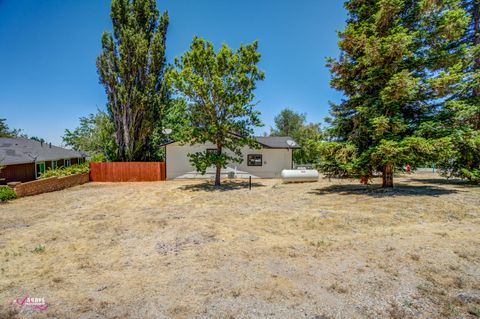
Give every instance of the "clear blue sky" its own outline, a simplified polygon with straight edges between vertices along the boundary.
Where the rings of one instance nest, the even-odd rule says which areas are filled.
[[[22,128],[26,134],[41,137],[60,145],[64,129],[78,126],[78,118],[105,107],[106,97],[103,88],[98,82],[95,61],[100,51],[100,37],[102,32],[111,29],[109,14],[110,0],[0,0],[0,118],[6,118],[12,128]],[[215,0],[167,0],[158,2],[159,9],[169,11],[170,23],[167,41],[167,58],[169,62],[186,51],[193,36],[197,35],[214,42],[217,46],[224,42],[235,49],[240,44],[258,40],[262,59],[259,67],[266,72],[266,79],[259,83],[256,94],[265,127],[258,129],[256,133],[268,132],[274,117],[282,108],[289,107],[299,112],[306,113],[308,121],[317,122],[328,116],[328,100],[338,101],[342,95],[329,87],[330,74],[325,66],[325,57],[338,55],[336,30],[343,29],[346,14],[341,0],[250,0],[235,1]]]

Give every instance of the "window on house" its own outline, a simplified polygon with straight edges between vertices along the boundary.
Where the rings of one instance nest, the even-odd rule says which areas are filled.
[[[64,161],[64,165],[65,169],[66,167],[70,167],[71,165],[71,159],[65,159]]]
[[[84,162],[83,158],[78,158],[78,164],[82,164]]]
[[[260,154],[251,154],[247,155],[247,165],[250,166],[262,166],[263,160],[262,155]]]
[[[36,163],[36,178],[39,178],[45,171],[45,162],[38,162],[40,163]]]
[[[51,169],[57,169],[58,167],[58,161],[56,160],[52,160],[51,163]]]

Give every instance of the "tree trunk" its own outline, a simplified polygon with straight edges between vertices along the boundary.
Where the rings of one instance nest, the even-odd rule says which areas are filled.
[[[222,168],[221,164],[217,163],[216,166],[215,184],[216,188],[217,187],[221,186],[221,178],[220,180],[221,172],[221,168]],[[217,145],[217,154],[220,158],[220,156],[222,153],[222,147],[221,145]]]
[[[360,183],[364,185],[368,185],[369,178],[367,177],[369,176],[361,176],[360,179]]]
[[[391,165],[386,165],[383,167],[382,178],[382,187],[385,188],[392,188],[393,186],[393,166]]]

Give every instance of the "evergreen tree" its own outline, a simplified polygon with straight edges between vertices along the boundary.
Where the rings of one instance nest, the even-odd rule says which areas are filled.
[[[111,18],[113,26],[113,35],[105,31],[102,37],[102,52],[97,60],[97,65],[100,81],[104,85],[108,99],[108,111],[112,118],[115,129],[115,136],[118,149],[118,159],[122,161],[147,160],[152,160],[156,152],[151,138],[154,131],[161,127],[161,119],[168,104],[169,97],[167,88],[164,82],[165,60],[165,45],[168,22],[168,15],[165,11],[160,17],[155,0],[112,0],[111,9]]]
[[[445,107],[440,119],[440,123],[444,123],[442,132],[450,132],[447,138],[450,148],[444,149],[439,160],[439,167],[445,175],[465,178],[473,182],[480,183],[480,0],[465,0],[463,4],[470,17],[470,22],[464,35],[455,45],[455,50],[464,52],[457,61],[456,73],[459,74],[459,80],[453,85],[454,91],[451,98],[445,102]],[[448,69],[444,73],[455,73]],[[441,146],[446,143],[440,143]]]
[[[168,77],[175,89],[185,97],[186,104],[185,115],[190,126],[182,132],[182,141],[194,144],[201,144],[209,142],[216,146],[215,152],[201,152],[189,155],[191,161],[198,171],[204,173],[209,166],[216,166],[215,186],[219,186],[221,168],[231,161],[238,162],[242,161],[241,147],[248,145],[255,147],[256,143],[252,136],[254,127],[262,124],[258,117],[259,113],[253,109],[254,92],[257,80],[263,80],[265,74],[259,70],[257,66],[261,56],[257,51],[257,42],[247,45],[241,45],[235,52],[224,44],[217,52],[211,43],[195,36],[190,48],[180,59],[176,59],[175,64],[176,68],[169,71]]]
[[[418,134],[431,138],[436,138],[437,158],[435,159],[442,173],[447,176],[455,176],[468,179],[476,182],[480,181],[480,41],[480,0],[463,0],[461,4],[461,10],[465,13],[456,15],[455,19],[462,22],[466,27],[460,37],[456,37],[450,41],[444,42],[443,50],[436,50],[439,62],[435,71],[439,75],[431,78],[429,83],[434,97],[440,98],[441,111],[430,121],[424,122]]]
[[[431,118],[436,112],[437,101],[442,95],[434,96],[431,83],[433,77],[438,81],[445,81],[445,75],[436,76],[436,71],[448,58],[443,49],[462,34],[468,21],[457,0],[434,1],[394,0],[349,0],[345,5],[349,13],[346,29],[339,33],[339,46],[342,54],[338,60],[328,59],[328,65],[332,73],[331,85],[344,93],[345,99],[339,105],[332,105],[331,133],[333,141],[321,146],[324,158],[320,166],[327,174],[333,172],[337,175],[360,177],[364,183],[377,172],[382,172],[383,187],[392,187],[394,169],[401,169],[406,163],[414,166],[431,156],[433,151],[432,145],[426,139],[419,137],[416,133],[421,124]],[[339,159],[336,153],[341,154]]]

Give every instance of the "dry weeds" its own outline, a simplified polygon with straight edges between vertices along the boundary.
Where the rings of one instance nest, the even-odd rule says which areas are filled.
[[[33,318],[31,312],[13,313],[10,302],[27,291],[33,297],[45,297],[49,305],[48,311],[35,313],[35,318],[353,318],[431,318],[452,317],[475,318],[480,315],[480,188],[447,182],[431,173],[397,178],[398,187],[391,191],[380,190],[376,185],[366,187],[347,180],[328,180],[307,184],[281,184],[275,180],[259,180],[250,192],[243,183],[232,183],[218,191],[201,181],[173,181],[160,183],[89,184],[58,192],[20,199],[0,206],[0,318]]]

